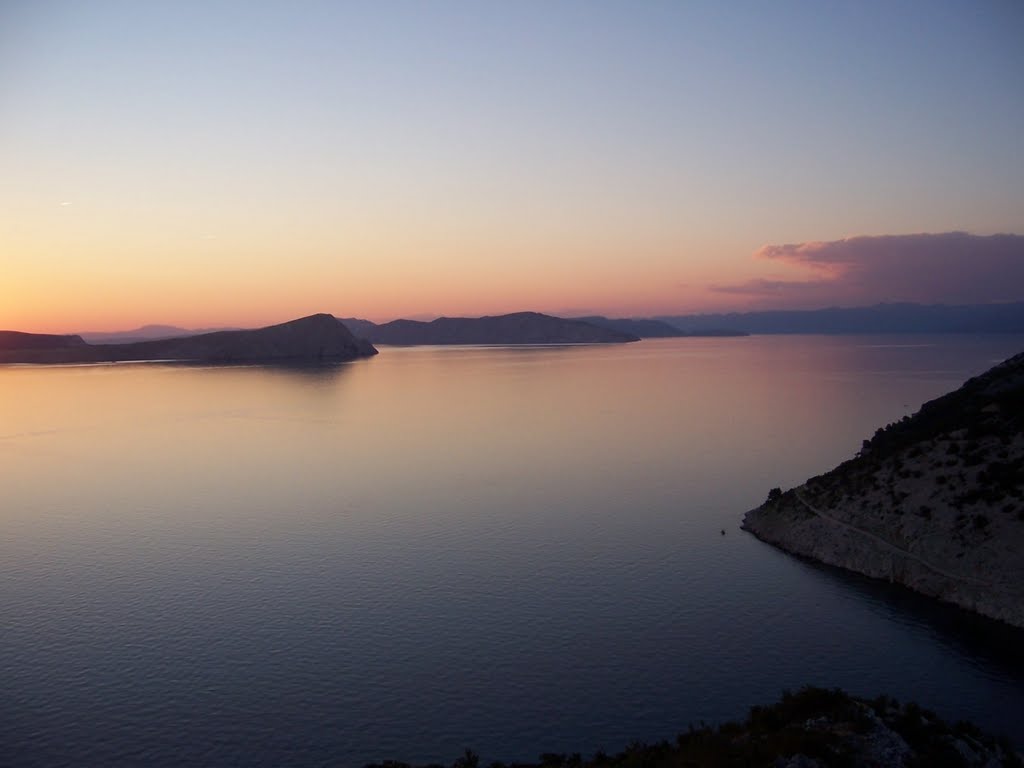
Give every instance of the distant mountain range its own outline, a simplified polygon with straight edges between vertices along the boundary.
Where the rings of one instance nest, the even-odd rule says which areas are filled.
[[[430,322],[398,320],[383,324],[351,318],[341,321],[326,313],[256,330],[223,330],[203,333],[169,326],[146,326],[132,331],[88,334],[90,340],[115,339],[120,343],[90,343],[81,335],[63,336],[0,331],[0,363],[79,363],[158,360],[195,361],[213,363],[266,362],[313,362],[348,360],[377,353],[372,343],[400,345],[425,345],[478,344],[482,345],[623,343],[640,340],[637,335],[582,321],[564,319],[533,312],[474,318],[439,318]]]
[[[40,350],[61,349],[81,346],[85,346],[85,341],[78,335],[63,335],[37,334],[14,331],[0,331],[0,353],[7,352],[16,352],[24,350]]]
[[[229,330],[241,330],[227,327],[200,329],[187,329],[174,326],[153,324],[126,331],[104,332],[82,332],[78,334],[86,342],[90,344],[102,344],[125,343],[191,336]]]
[[[735,328],[752,334],[853,334],[900,333],[1024,333],[1024,302],[976,305],[928,305],[901,303],[851,308],[829,308],[814,310],[777,310],[753,312],[661,316],[656,319],[690,332],[722,328]]]
[[[89,344],[79,336],[58,336],[12,332],[0,332],[0,363],[82,363],[167,360],[224,364],[254,362],[298,364],[345,361],[376,354],[376,349],[368,342],[355,338],[345,326],[330,314],[320,314],[255,330],[220,331],[174,338],[116,344]]]
[[[377,344],[400,345],[445,345],[464,344],[495,345],[528,344],[620,343],[640,340],[638,335],[578,320],[565,319],[534,312],[521,312],[511,314],[473,318],[452,318],[444,317],[428,322],[401,319],[382,324],[354,318],[346,318],[342,320],[355,335]]]
[[[401,319],[381,324],[351,317],[341,320],[354,335],[374,343],[399,345],[619,343],[645,338],[700,336],[738,336],[756,334],[1012,333],[1024,333],[1024,302],[997,304],[961,305],[881,304],[866,307],[670,315],[653,318],[609,318],[602,316],[562,318],[534,312],[526,312],[476,318],[441,318],[428,322]],[[38,338],[32,345],[66,346],[69,338],[88,345],[128,344],[180,338],[239,330],[234,328],[188,329],[166,325],[147,325],[131,330],[112,332],[84,332],[74,336],[52,336],[21,334]],[[0,350],[16,348],[15,331],[0,331]]]

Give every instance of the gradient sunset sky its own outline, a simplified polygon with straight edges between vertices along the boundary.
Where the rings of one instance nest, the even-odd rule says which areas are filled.
[[[1024,220],[1024,3],[1018,2],[305,2],[56,2],[0,1],[0,328],[59,332],[122,329],[155,322],[195,327],[262,325],[320,311],[372,319],[534,310],[565,314],[649,315],[757,307],[847,305],[899,300],[986,301],[1024,299],[1024,237]],[[968,294],[956,276],[981,270]]]

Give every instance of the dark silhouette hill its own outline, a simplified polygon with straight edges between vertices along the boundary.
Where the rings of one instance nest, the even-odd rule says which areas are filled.
[[[792,553],[898,584],[1024,628],[1024,354],[1018,355],[965,383],[960,389],[924,404],[917,413],[877,431],[854,458],[790,491],[773,490],[765,503],[745,516],[743,527],[759,538]]]
[[[13,352],[21,350],[50,350],[72,348],[85,346],[86,342],[79,335],[65,335],[37,334],[14,331],[0,331],[0,355],[6,352]]]
[[[578,320],[569,320],[533,312],[523,312],[496,316],[487,316],[476,318],[452,318],[444,317],[428,322],[400,319],[381,325],[353,318],[342,320],[353,332],[376,344],[405,345],[449,345],[458,344],[481,345],[559,344],[621,343],[639,340],[637,335],[598,326]]]
[[[866,307],[842,308],[837,307],[812,310],[776,310],[752,312],[662,316],[658,319],[691,332],[721,328],[734,328],[754,334],[957,333],[1024,333],[1024,302],[976,305],[927,305],[907,303],[880,304]]]
[[[288,322],[259,329],[214,332],[183,337],[121,344],[89,345],[77,337],[59,337],[79,340],[55,347],[52,337],[39,337],[38,343],[21,341],[22,347],[0,348],[0,363],[77,363],[160,360],[217,363],[275,362],[296,364],[345,361],[377,354],[370,343],[356,337],[334,317],[328,314],[318,314]]]
[[[134,329],[124,331],[104,332],[81,332],[77,334],[90,344],[116,344],[172,338],[179,338],[227,330],[241,330],[237,328],[217,328],[189,329],[167,325],[150,324]]]

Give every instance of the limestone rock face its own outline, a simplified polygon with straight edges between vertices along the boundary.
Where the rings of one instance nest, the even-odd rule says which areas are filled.
[[[743,528],[763,540],[792,553],[893,583],[1024,628],[1024,354],[1014,357],[945,396],[925,404],[917,414],[878,431],[857,456],[829,472],[771,499],[744,516]]]

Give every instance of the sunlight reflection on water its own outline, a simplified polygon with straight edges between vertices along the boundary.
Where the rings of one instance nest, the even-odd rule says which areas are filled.
[[[5,631],[0,636],[0,738],[17,764],[117,763],[360,764],[383,758],[450,761],[470,744],[488,760],[532,757],[541,752],[615,749],[632,740],[668,738],[691,722],[743,716],[748,706],[805,683],[844,687],[869,696],[882,691],[1010,733],[1024,707],[1024,663],[1018,658],[1020,635],[879,584],[790,558],[738,531],[739,520],[773,485],[790,486],[847,458],[871,432],[1024,347],[1021,337],[911,338],[767,337],[661,340],[621,346],[541,348],[383,348],[378,358],[324,369],[210,368],[154,365],[0,369],[0,456],[4,457],[0,592]]]

